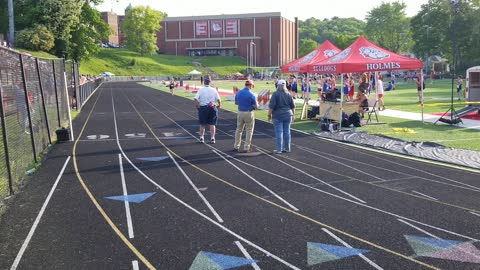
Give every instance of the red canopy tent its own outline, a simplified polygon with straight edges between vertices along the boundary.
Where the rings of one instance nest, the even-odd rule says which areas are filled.
[[[423,62],[420,60],[400,55],[382,48],[369,41],[365,37],[361,36],[346,49],[332,57],[319,62],[314,63],[310,62],[307,66],[307,73],[327,73],[340,74],[356,72],[373,72],[399,70],[415,70],[423,68]],[[422,92],[421,103],[422,111],[422,122],[423,120],[423,90]],[[341,91],[341,96],[340,105],[343,109],[343,91]],[[343,85],[343,76],[341,76],[341,85]],[[423,81],[423,75],[421,71],[421,77]],[[340,120],[342,115],[340,111]]]
[[[333,73],[337,74],[341,73],[364,72],[371,72],[397,70],[411,70],[422,69],[423,65],[422,61],[420,60],[397,54],[384,49],[367,40],[365,37],[361,36],[352,44],[347,48],[333,57],[319,62],[309,62],[307,66],[307,73]]]
[[[333,56],[342,50],[334,45],[328,40],[327,40],[314,50],[306,55],[289,63],[282,66],[281,69],[282,73],[287,73],[291,72],[296,73],[303,72],[307,72],[307,64],[314,63],[322,61]]]

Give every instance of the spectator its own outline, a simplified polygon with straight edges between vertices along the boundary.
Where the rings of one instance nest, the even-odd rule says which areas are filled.
[[[246,129],[246,134],[244,148],[244,152],[251,152],[251,143],[254,129],[255,119],[255,115],[254,110],[258,108],[258,105],[255,97],[251,91],[252,88],[254,88],[254,82],[248,79],[245,83],[245,88],[239,91],[235,96],[235,104],[238,105],[237,122],[237,126],[235,134],[234,151],[237,152],[239,151],[241,143],[241,139],[244,129]]]
[[[461,75],[459,75],[457,79],[457,93],[458,101],[462,100],[461,99],[461,95],[463,82],[463,79]]]
[[[383,77],[382,75],[378,75],[378,78],[376,82],[376,91],[378,102],[378,107],[380,111],[384,110],[385,108],[383,100],[384,90],[383,81]]]
[[[221,101],[220,97],[218,93],[215,89],[210,86],[211,78],[207,75],[204,80],[205,87],[201,88],[197,93],[194,99],[194,103],[198,111],[198,115],[200,127],[199,134],[200,132],[199,142],[204,143],[204,135],[206,126],[208,125],[210,129],[211,138],[210,143],[215,144],[215,137],[216,127],[218,116],[218,109],[221,105]]]
[[[291,150],[290,144],[291,140],[291,135],[290,128],[291,124],[294,120],[295,109],[295,105],[292,97],[288,93],[286,89],[286,82],[283,80],[279,80],[277,90],[272,94],[269,105],[268,119],[273,121],[274,128],[276,140],[276,148],[272,153],[279,154],[285,152],[289,153]]]

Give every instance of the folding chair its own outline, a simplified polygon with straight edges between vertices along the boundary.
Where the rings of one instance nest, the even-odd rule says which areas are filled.
[[[374,114],[376,119],[377,123],[379,122],[378,118],[377,109],[377,104],[378,100],[368,100],[368,114],[367,112],[368,117],[366,123],[368,124],[371,120],[372,114]]]

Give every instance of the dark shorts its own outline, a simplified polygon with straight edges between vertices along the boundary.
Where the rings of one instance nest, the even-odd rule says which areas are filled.
[[[199,110],[198,111],[198,116],[200,125],[217,125],[218,111],[215,107],[204,106],[200,106]]]
[[[462,90],[462,86],[461,85],[457,85],[457,93],[461,91]]]

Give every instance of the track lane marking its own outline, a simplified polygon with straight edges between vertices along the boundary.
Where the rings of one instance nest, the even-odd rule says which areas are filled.
[[[17,269],[18,266],[32,238],[41,219],[58,184],[61,178],[62,177],[67,165],[71,158],[71,156],[68,156],[59,174],[56,179],[39,212],[33,224],[16,257],[10,269],[13,270]]]
[[[243,174],[256,183],[261,187],[264,189],[273,196],[278,199],[289,207],[293,210],[295,211],[299,211],[299,209],[294,206],[286,200],[273,191],[256,179],[234,164],[223,156],[217,151],[216,150],[212,150],[212,151],[224,160]]]
[[[268,156],[269,157],[285,165],[290,168],[299,172],[311,178],[312,179],[317,181],[341,193],[359,202],[366,204],[366,202],[359,198],[349,193],[318,178],[306,172],[299,169],[276,157],[272,155],[269,155],[264,151],[257,148],[261,152]]]
[[[429,232],[414,225],[402,219],[396,219],[399,221],[419,231],[433,238],[439,239],[441,238]]]
[[[242,253],[247,259],[254,260],[248,252],[241,243],[242,242],[237,241],[233,242],[235,243]],[[252,267],[256,270],[261,270],[257,263],[251,263]]]
[[[224,221],[212,206],[210,203],[200,191],[196,186],[191,179],[179,165],[175,159],[169,151],[167,151],[167,153],[170,158],[174,163],[178,169],[187,180],[197,194],[202,200],[212,213],[214,215],[218,222],[223,223]]]
[[[322,230],[328,234],[333,238],[339,242],[343,245],[349,248],[354,248],[342,239],[331,232],[327,229],[326,228],[322,228]],[[384,269],[372,261],[363,254],[358,254],[359,258],[360,257],[368,263],[373,267],[378,270],[384,270]]]
[[[301,269],[266,250],[231,230],[226,227],[188,204],[177,197],[171,193],[152,179],[136,166],[129,158],[124,151],[119,141],[117,141],[117,145],[122,154],[134,169],[146,179],[166,194],[171,198],[202,217],[218,227],[224,231],[242,241],[258,250],[268,256],[278,261],[292,269],[297,270]],[[165,149],[169,151],[175,156],[183,160],[184,159],[174,152],[159,140],[155,133],[153,131],[150,125],[148,125],[142,115],[138,111],[136,107],[132,104],[130,100],[126,97],[130,103],[144,123],[147,128],[150,132]],[[116,118],[115,108],[113,94],[112,96],[112,104],[114,115],[114,121],[115,131],[118,138],[118,128]],[[208,176],[212,174],[207,173]]]
[[[366,151],[378,153],[414,161],[422,162],[440,167],[446,167],[463,171],[464,172],[479,174],[480,170],[460,168],[461,167],[450,166],[449,164],[437,163],[431,161],[427,161],[413,157],[392,153],[384,152],[356,145],[346,145],[334,140],[313,136],[314,139],[335,143],[348,150],[353,151],[353,150],[347,147],[352,147]],[[395,193],[399,193],[419,199],[426,200],[462,210],[478,212],[479,210],[471,209],[453,204],[439,201],[431,200],[424,197],[405,192],[368,182],[356,179],[353,179],[357,182],[372,185]],[[480,187],[479,190],[455,185],[422,177],[417,177],[426,181],[436,182],[440,184],[452,186],[477,192],[480,192]],[[157,112],[161,113],[166,117],[177,124],[181,128],[186,131],[186,130],[173,120],[149,102],[143,98],[140,98],[145,102],[155,109]],[[318,167],[309,164],[285,157],[281,157],[303,165],[319,169]],[[184,114],[193,118],[190,114],[186,112],[174,107],[170,104],[160,101],[163,103],[176,109]],[[377,158],[377,156],[366,153],[362,151],[354,151],[365,155]],[[409,168],[413,167],[392,162],[386,160],[386,161]],[[222,130],[218,129],[216,131],[226,134],[231,137],[231,135]],[[400,172],[395,173],[413,176],[413,175]],[[296,131],[300,133],[310,135],[310,134],[299,131]],[[354,162],[363,164],[358,161],[350,160]],[[431,173],[427,173],[433,176],[438,176]],[[345,158],[338,157],[338,158],[345,159]],[[256,147],[260,149],[259,147],[254,145]],[[336,174],[342,176],[344,175],[338,174]],[[460,181],[459,184],[463,184]],[[419,169],[414,169],[418,171]],[[329,172],[335,174],[334,172]],[[421,172],[425,171],[420,170]],[[192,137],[196,137],[192,135]],[[455,182],[454,180],[450,180]]]
[[[127,221],[127,226],[128,230],[129,238],[132,239],[134,238],[133,225],[130,210],[129,200],[125,200],[124,202],[126,215]],[[125,197],[129,195],[128,194],[125,180],[123,164],[122,155],[118,153],[120,171],[121,179],[123,194]]]
[[[73,162],[76,176],[82,187],[91,201],[97,209],[101,215],[117,235],[124,243],[147,268],[152,270],[156,269],[130,241],[127,238],[118,228],[111,219],[95,198],[81,176],[77,160],[76,151],[77,145],[83,133],[86,128],[86,126],[90,119],[93,111],[100,97],[100,93],[99,93],[85,122],[74,144],[72,154],[73,152]]]
[[[438,201],[439,201],[439,200],[435,198],[420,192],[414,190],[411,192],[427,198],[431,200]]]
[[[351,234],[329,225],[323,223],[308,216],[299,213],[268,200],[234,185],[227,181],[216,176],[189,162],[174,152],[169,148],[161,141],[160,141],[156,135],[153,130],[136,108],[133,104],[127,96],[127,98],[133,108],[135,109],[147,128],[162,146],[169,150],[173,155],[189,164],[189,165],[219,181],[224,183],[229,186],[233,188],[243,192],[249,195],[265,202],[271,205],[279,208],[287,212],[291,213],[311,222],[321,226],[325,227],[359,241],[391,254],[405,259],[431,269],[440,269],[434,266],[415,259],[405,255],[392,250]],[[167,118],[175,123],[177,123],[165,114],[161,112],[155,107],[150,103],[142,98],[146,102]],[[137,170],[154,184],[158,185],[140,170]],[[354,201],[356,204],[365,205],[358,202]],[[204,217],[214,222],[208,216]],[[196,208],[191,210],[196,211]],[[466,238],[473,239],[468,237]],[[198,213],[202,215],[202,213]],[[220,224],[217,225],[221,226]]]

